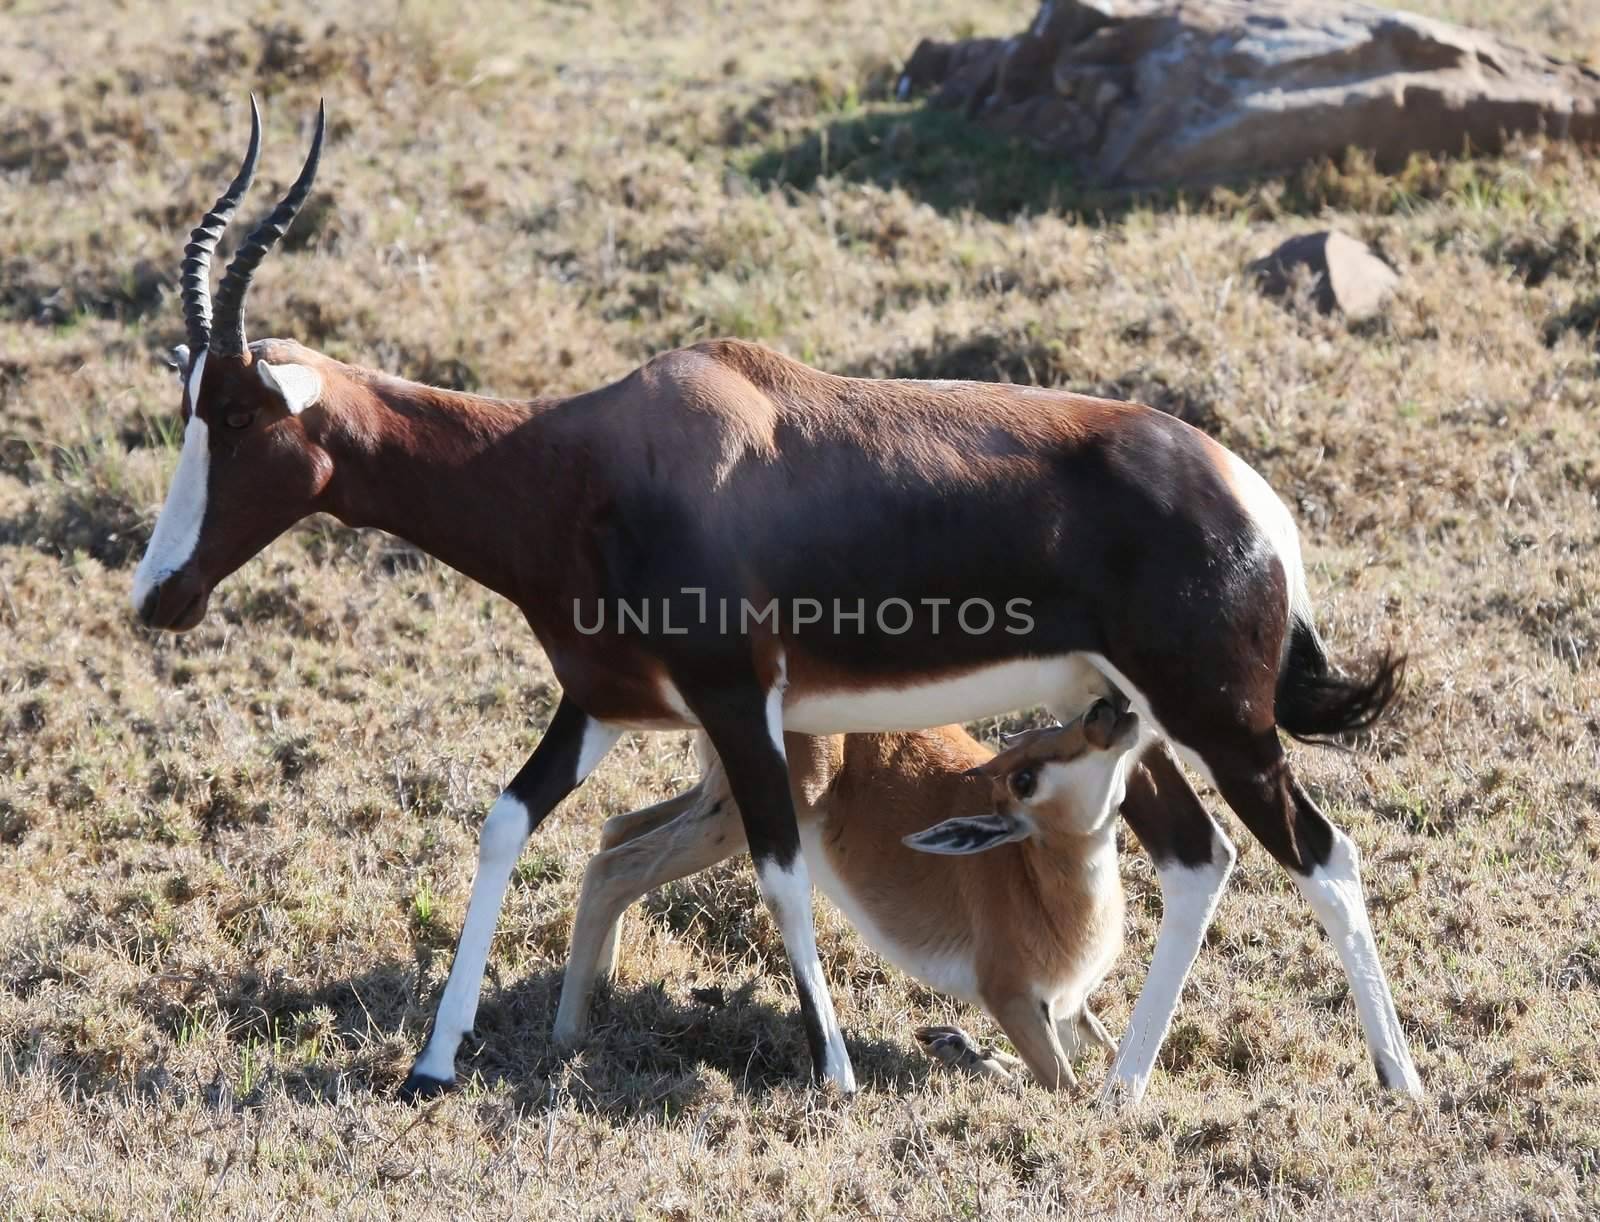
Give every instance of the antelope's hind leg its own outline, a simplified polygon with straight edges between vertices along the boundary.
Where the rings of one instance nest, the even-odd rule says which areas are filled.
[[[1417,1097],[1422,1091],[1378,953],[1365,901],[1355,843],[1328,821],[1296,780],[1275,723],[1259,724],[1266,695],[1252,702],[1192,703],[1174,702],[1170,708],[1156,710],[1172,740],[1203,764],[1219,793],[1260,842],[1289,873],[1314,910],[1342,961],[1378,1079],[1383,1085]],[[1228,687],[1202,685],[1189,695],[1204,692],[1213,700]]]
[[[1294,776],[1274,730],[1269,743],[1259,744],[1253,756],[1243,751],[1206,757],[1222,794],[1243,821],[1289,873],[1315,913],[1338,954],[1347,977],[1376,1075],[1383,1086],[1419,1098],[1423,1091],[1377,950],[1360,876],[1358,849],[1352,840],[1327,820]]]

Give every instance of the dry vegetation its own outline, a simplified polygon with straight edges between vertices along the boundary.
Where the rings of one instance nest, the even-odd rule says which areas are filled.
[[[1600,167],[1558,146],[1378,178],[1357,161],[1195,198],[1087,199],[1062,172],[884,95],[919,35],[1016,29],[1023,5],[953,3],[693,5],[430,3],[164,7],[9,2],[0,70],[0,1043],[0,1208],[16,1216],[239,1215],[871,1216],[1480,1214],[1569,1217],[1600,1208],[1600,570],[1599,449]],[[845,1104],[803,1088],[804,1047],[776,941],[743,866],[656,895],[628,931],[620,979],[583,1054],[561,1061],[546,1046],[579,873],[603,816],[674,791],[692,766],[679,739],[632,739],[534,841],[507,904],[464,1090],[419,1115],[391,1101],[436,998],[470,882],[477,822],[554,707],[548,666],[511,607],[386,539],[312,521],[225,584],[201,630],[171,640],[132,627],[125,590],[174,460],[176,390],[157,357],[182,334],[172,283],[184,234],[236,163],[252,86],[267,110],[264,200],[297,169],[314,99],[327,95],[333,122],[319,193],[252,298],[256,329],[427,380],[514,395],[589,387],[683,341],[734,332],[842,372],[1026,379],[1141,397],[1202,425],[1250,458],[1298,510],[1326,633],[1344,653],[1393,637],[1415,656],[1409,703],[1360,754],[1298,751],[1301,774],[1363,848],[1378,935],[1430,1095],[1415,1107],[1377,1091],[1337,959],[1267,854],[1248,843],[1143,1108],[1113,1117],[1077,1099],[930,1073],[908,1040],[914,1021],[983,1022],[888,971],[827,911],[819,933],[864,1090]],[[1355,327],[1259,299],[1240,269],[1290,233],[1331,221],[1374,243],[1404,271],[1403,293],[1383,320]],[[1434,2],[1555,49],[1600,47],[1588,5]],[[1147,862],[1129,851],[1130,948],[1100,1002],[1113,1032],[1127,1022],[1160,908]]]

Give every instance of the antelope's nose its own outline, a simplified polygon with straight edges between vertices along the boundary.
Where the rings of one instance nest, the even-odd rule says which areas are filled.
[[[179,632],[187,631],[203,620],[207,607],[209,591],[199,579],[181,570],[173,573],[164,574],[148,583],[136,582],[132,597],[135,612],[142,624],[150,628]]]
[[[156,611],[160,600],[161,583],[159,581],[148,584],[136,584],[132,590],[131,601],[137,617],[144,626],[153,628]]]

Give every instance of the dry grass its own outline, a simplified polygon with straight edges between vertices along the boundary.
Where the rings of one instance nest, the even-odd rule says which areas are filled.
[[[881,95],[921,34],[1019,27],[1021,7],[933,2],[630,6],[327,2],[315,15],[257,3],[234,15],[103,4],[95,11],[0,3],[9,37],[0,72],[0,934],[0,1207],[17,1216],[236,1215],[876,1216],[1481,1214],[1568,1217],[1600,1207],[1600,571],[1600,445],[1596,441],[1600,170],[1561,147],[1379,179],[1356,162],[1194,199],[1087,200],[1064,173]],[[267,105],[267,189],[295,172],[316,96],[328,95],[334,125],[315,204],[252,298],[256,328],[426,379],[514,394],[587,388],[669,345],[731,331],[840,371],[1023,378],[1141,396],[1204,425],[1251,459],[1298,510],[1325,630],[1343,653],[1393,637],[1415,656],[1409,703],[1362,754],[1296,753],[1304,777],[1363,848],[1378,935],[1430,1095],[1415,1107],[1377,1092],[1337,960],[1279,871],[1249,843],[1143,1109],[1107,1117],[1086,1100],[929,1074],[908,1041],[914,1021],[981,1021],[884,969],[829,912],[819,934],[865,1089],[845,1105],[800,1086],[804,1049],[775,939],[742,866],[668,889],[629,927],[618,991],[600,1002],[595,1040],[565,1063],[546,1048],[578,877],[602,817],[680,787],[691,763],[672,737],[630,740],[534,841],[506,907],[465,1090],[417,1116],[390,1099],[424,1032],[469,887],[476,823],[554,706],[549,668],[511,607],[385,540],[314,521],[275,545],[223,587],[203,628],[176,641],[136,632],[125,607],[130,574],[173,462],[175,390],[156,356],[181,333],[172,282],[184,233],[232,169],[252,85]],[[1356,327],[1257,298],[1240,269],[1289,233],[1331,222],[1375,243],[1404,271],[1404,292],[1383,321]],[[1549,46],[1595,46],[1600,27],[1588,6],[1448,1],[1429,10],[1469,13]],[[1129,852],[1130,947],[1101,1000],[1113,1031],[1127,1022],[1159,906],[1146,861]]]

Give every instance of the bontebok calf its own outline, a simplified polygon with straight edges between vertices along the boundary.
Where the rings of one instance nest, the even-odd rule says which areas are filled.
[[[791,797],[784,734],[919,729],[1039,705],[1068,721],[1100,697],[1122,693],[1149,729],[1198,769],[1295,880],[1338,948],[1380,1079],[1414,1093],[1420,1089],[1367,918],[1354,843],[1331,825],[1297,781],[1279,735],[1326,736],[1369,726],[1394,696],[1401,665],[1385,654],[1353,677],[1334,670],[1315,627],[1296,529],[1284,505],[1250,467],[1198,430],[1151,408],[1036,388],[957,381],[881,381],[833,376],[753,344],[723,339],[660,355],[612,384],[580,395],[519,401],[447,392],[339,361],[285,339],[246,340],[245,309],[253,276],[310,191],[324,142],[320,113],[308,159],[288,194],[239,246],[212,302],[208,260],[256,170],[259,119],[240,173],[193,232],[181,268],[188,344],[177,353],[185,432],[174,479],[133,582],[133,607],[146,626],[183,631],[202,621],[215,586],[298,520],[317,511],[399,535],[519,606],[564,690],[543,738],[488,812],[461,937],[429,1038],[403,1090],[416,1098],[448,1087],[459,1042],[472,1025],[494,926],[517,857],[529,835],[629,729],[702,729],[715,747],[739,810],[760,888],[788,950],[816,1074],[850,1090],[854,1078],[815,952],[809,880]],[[1139,1096],[1229,872],[1234,850],[1163,748],[1151,747],[1131,781],[1122,812],[1155,862],[1165,902],[1151,970],[1114,1064],[1113,1086]]]
[[[917,732],[810,737],[789,732],[785,744],[804,860],[811,877],[879,954],[930,987],[983,1007],[1000,1024],[1039,1083],[1054,1088],[1075,1082],[1069,1058],[1087,1041],[1113,1047],[1086,1002],[1121,950],[1123,905],[1115,851],[1115,823],[1139,735],[1138,718],[1102,700],[1068,726],[1035,730],[995,758],[957,725]],[[725,773],[702,735],[703,776],[689,792],[645,810],[615,816],[603,827],[602,848],[586,868],[555,1031],[557,1041],[571,1044],[583,1033],[593,980],[613,970],[624,909],[648,891],[744,851],[746,837]],[[931,1052],[1001,1077],[1009,1070],[998,1055],[978,1055],[959,1028],[924,1028],[918,1035]]]

